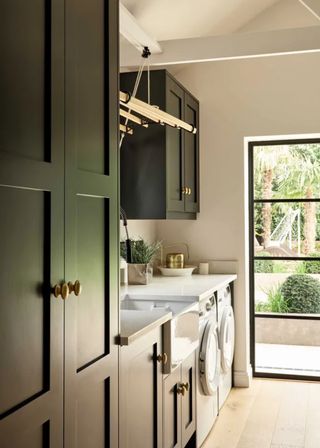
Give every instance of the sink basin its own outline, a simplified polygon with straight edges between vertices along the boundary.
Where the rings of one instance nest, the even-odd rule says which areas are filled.
[[[179,301],[179,302],[172,300],[161,300],[147,299],[149,300],[141,299],[135,299],[127,297],[121,301],[120,305],[120,309],[124,310],[151,311],[158,309],[162,309],[165,311],[172,312],[173,316],[179,315],[181,313],[188,307],[193,303],[189,301]]]
[[[163,350],[167,355],[168,361],[163,367],[164,373],[169,373],[195,350],[199,343],[199,305],[198,300],[194,297],[170,296],[152,296],[126,295],[120,303],[120,310],[150,311],[155,311],[161,309],[172,313],[172,319],[163,325]]]

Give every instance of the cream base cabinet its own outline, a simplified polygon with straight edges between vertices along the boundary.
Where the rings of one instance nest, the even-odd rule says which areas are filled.
[[[120,448],[162,448],[162,363],[156,359],[162,352],[162,329],[161,327],[149,332],[128,346],[122,346],[120,349],[120,417],[119,421],[120,429]]]
[[[196,356],[194,352],[179,366],[169,375],[164,379],[163,383],[163,448],[185,448],[196,430],[196,412],[195,414],[196,386],[195,368],[196,366]]]

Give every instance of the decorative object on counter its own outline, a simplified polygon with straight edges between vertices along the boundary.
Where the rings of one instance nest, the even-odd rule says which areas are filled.
[[[207,262],[203,262],[199,263],[199,274],[202,275],[208,275],[209,273],[209,263]]]
[[[174,276],[172,277],[181,276],[190,276],[196,267],[196,266],[185,265],[184,260],[189,260],[189,248],[187,244],[182,242],[177,242],[179,243],[175,243],[165,246],[161,246],[161,263],[159,267],[158,267],[160,271],[163,276]],[[165,267],[163,263],[164,253],[165,249],[172,248],[181,248],[181,246],[185,248],[186,256],[182,253],[178,252],[174,253],[168,253],[166,256],[166,263]]]
[[[166,256],[166,267],[169,268],[184,268],[184,254],[182,253],[168,253]]]
[[[131,263],[129,264],[128,265],[128,283],[131,285],[145,285],[149,283],[151,279],[153,274],[153,270],[152,265],[148,263],[146,264],[139,264]]]
[[[192,266],[186,265],[185,266],[184,268],[171,268],[159,266],[159,269],[162,275],[165,276],[176,277],[191,276],[196,266]]]
[[[148,284],[153,274],[153,269],[151,263],[155,255],[160,248],[162,243],[158,242],[150,244],[146,243],[143,239],[134,240],[130,239],[131,262],[128,262],[127,255],[126,246],[123,241],[120,245],[120,251],[123,258],[127,259],[128,265],[128,284],[137,284],[141,285]]]
[[[122,257],[120,257],[120,284],[124,285],[128,284],[128,266],[126,260]]]

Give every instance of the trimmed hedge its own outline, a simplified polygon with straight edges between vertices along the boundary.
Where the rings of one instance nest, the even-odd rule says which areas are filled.
[[[296,274],[287,278],[280,288],[280,291],[286,304],[288,313],[320,313],[320,282],[309,275]]]

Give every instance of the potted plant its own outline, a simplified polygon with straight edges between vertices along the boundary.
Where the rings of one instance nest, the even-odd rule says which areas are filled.
[[[161,242],[156,242],[149,244],[141,238],[136,240],[130,239],[131,256],[131,260],[128,260],[127,252],[127,248],[125,242],[122,242],[120,246],[121,252],[122,257],[127,260],[128,266],[128,284],[148,284],[150,279],[152,275],[152,267],[151,263],[155,255],[161,246]]]

